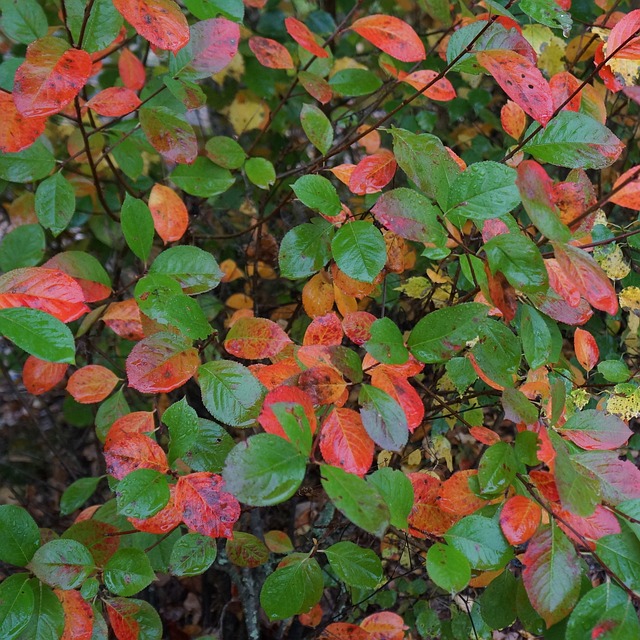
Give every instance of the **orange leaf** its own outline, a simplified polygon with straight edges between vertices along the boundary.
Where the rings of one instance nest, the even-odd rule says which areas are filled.
[[[514,139],[519,140],[523,133],[526,127],[526,115],[523,109],[515,102],[508,100],[501,110],[500,117],[502,126],[505,132]]]
[[[387,15],[375,14],[358,19],[352,24],[351,29],[387,54],[403,62],[416,62],[426,59],[426,54],[424,46],[418,35],[410,25],[396,17]]]
[[[128,520],[134,528],[147,533],[156,534],[165,534],[175,529],[182,522],[182,513],[177,507],[175,501],[176,489],[176,485],[170,485],[170,498],[167,504],[158,512],[149,518],[141,519],[129,517]]]
[[[273,404],[280,403],[285,403],[288,405],[292,405],[296,404],[302,407],[310,425],[311,432],[315,433],[317,426],[317,422],[311,397],[305,392],[297,387],[285,386],[280,386],[268,392],[264,400],[262,410],[258,418],[260,424],[267,433],[274,434],[289,440],[279,421],[271,408]]]
[[[110,117],[117,117],[125,115],[135,110],[140,106],[141,102],[139,98],[134,91],[125,87],[109,87],[93,96],[85,105],[100,115]]]
[[[619,177],[616,181],[613,188],[618,190],[609,198],[610,202],[633,210],[640,211],[640,165],[631,168]]]
[[[71,101],[76,97],[91,75],[92,63],[90,55],[81,49],[72,49],[63,39],[47,36],[33,42],[28,46],[25,61],[16,69],[13,93],[13,98],[17,109],[24,117],[42,117],[58,113]]]
[[[79,591],[73,590],[54,589],[54,593],[60,602],[64,612],[64,630],[60,640],[91,640],[93,635],[94,617],[94,613],[91,606],[81,595]]]
[[[525,496],[517,495],[508,499],[501,510],[500,517],[500,525],[505,536],[511,545],[519,545],[528,541],[535,533],[540,523],[542,512],[541,507],[535,502]]]
[[[368,632],[370,640],[403,640],[405,636],[405,631],[410,628],[405,625],[401,616],[395,613],[387,611],[382,611],[368,616],[361,622],[360,626]]]
[[[4,91],[0,91],[0,109],[3,114],[3,125],[0,129],[0,152],[5,153],[13,153],[18,152],[30,146],[44,132],[47,119],[47,116],[24,117],[17,109],[11,94]]]
[[[438,79],[439,73],[433,70],[419,70],[406,75],[402,74],[398,75],[400,81],[410,85],[417,91],[421,91],[426,85],[431,85],[423,93],[427,98],[438,101],[448,101],[453,100],[456,96],[456,92],[450,81],[443,77]]]
[[[558,109],[581,85],[580,81],[569,72],[564,71],[556,74],[550,79],[549,83],[552,93],[554,109]],[[563,110],[573,111],[577,112],[580,108],[581,98],[581,92],[579,92],[571,98],[571,99],[563,108]]]
[[[269,390],[273,390],[284,382],[300,373],[301,369],[297,362],[294,358],[288,358],[271,365],[250,365],[249,368],[262,385]]]
[[[110,444],[121,437],[133,434],[147,435],[152,434],[155,430],[154,413],[146,411],[136,411],[122,416],[116,419],[108,430],[105,441],[106,446]]]
[[[190,35],[187,20],[179,6],[172,0],[113,0],[114,6],[141,36],[160,49],[165,49],[175,53],[184,47],[189,41]]]
[[[239,503],[234,496],[227,492],[223,491],[224,483],[222,476],[206,472],[200,472],[182,476],[178,480],[175,499],[177,508],[182,512],[183,521],[190,529],[203,535],[215,538],[220,537],[233,538],[233,526],[240,516],[241,510]]]
[[[381,141],[380,133],[375,129],[368,132],[369,126],[367,125],[362,125],[356,130],[359,134],[365,131],[368,131],[365,135],[357,140],[357,144],[363,147],[368,154],[372,154],[376,152],[380,149]]]
[[[304,336],[303,343],[305,346],[314,345],[340,345],[343,337],[343,331],[341,321],[335,313],[332,312],[325,315],[316,317],[310,325],[308,326]]]
[[[307,392],[312,399],[314,404],[323,405],[335,403],[342,395],[346,388],[346,384],[340,372],[330,366],[321,364],[312,367],[302,372],[299,377],[298,382],[298,386]]]
[[[414,492],[414,504],[408,517],[409,527],[409,532],[416,537],[424,539],[428,535],[441,535],[447,531],[456,520],[454,516],[442,510],[437,503],[441,483],[439,479],[427,473],[412,473],[407,475],[412,484]]]
[[[285,27],[289,35],[304,49],[313,55],[320,58],[327,58],[329,54],[326,50],[321,47],[316,41],[316,37],[308,28],[308,27],[294,17],[287,17],[285,20]]]
[[[640,34],[632,38],[628,43],[624,44],[625,42],[640,30],[640,9],[637,9],[625,15],[616,24],[611,31],[606,45],[607,49],[607,55],[615,58],[633,60],[640,60]]]
[[[286,345],[291,343],[290,339],[279,325],[272,321],[264,318],[245,317],[237,320],[230,330],[224,343],[224,347],[230,354],[240,358],[254,360],[275,357]]]
[[[414,387],[410,384],[406,378],[398,374],[388,367],[377,367],[371,374],[371,384],[376,387],[384,391],[399,403],[406,416],[409,431],[412,432],[421,425],[424,418],[425,409],[422,400]]]
[[[302,300],[304,309],[309,317],[314,318],[318,316],[323,316],[331,311],[334,305],[335,300],[333,286],[326,272],[322,271],[310,278],[305,284],[302,291]]]
[[[364,428],[360,414],[353,410],[345,408],[334,408],[323,422],[320,441],[320,448],[323,458],[328,464],[342,468],[346,471],[363,477],[370,468],[373,460],[375,446],[373,441]]]
[[[23,383],[27,391],[34,395],[40,395],[49,391],[57,385],[64,377],[68,368],[68,364],[47,362],[30,355],[27,359],[24,364],[22,373]]]
[[[257,36],[249,38],[249,47],[256,57],[260,64],[268,68],[277,69],[290,69],[294,68],[294,64],[290,54],[286,47],[275,40]]]
[[[120,54],[118,61],[118,67],[119,73],[125,87],[133,91],[139,91],[144,87],[146,79],[146,72],[143,64],[129,49],[123,49]]]
[[[126,598],[115,598],[104,601],[110,625],[117,640],[139,640],[140,636],[140,625],[134,616],[139,615],[141,607],[136,601]]]
[[[554,109],[551,90],[548,83],[538,68],[528,59],[514,51],[502,50],[480,51],[477,55],[478,63],[484,67],[494,78],[507,95],[535,120],[545,126],[552,117]]]
[[[352,192],[358,195],[362,195],[374,193],[381,191],[394,177],[397,166],[395,158],[392,152],[386,149],[380,149],[379,151],[362,159],[356,166],[350,177],[349,183],[349,187]]]
[[[480,498],[473,493],[469,485],[469,479],[477,475],[477,470],[473,469],[469,469],[453,473],[442,485],[440,491],[438,504],[442,510],[459,517],[471,514],[486,505],[486,501]]]
[[[346,314],[343,319],[342,324],[345,335],[354,343],[358,345],[362,345],[371,338],[370,328],[374,321],[375,323],[376,317],[369,313],[364,311],[356,311],[351,313]]]
[[[501,440],[499,435],[493,431],[485,427],[481,426],[475,426],[469,429],[470,435],[483,444],[489,446],[498,442]]]
[[[371,635],[364,629],[355,624],[349,623],[330,623],[320,635],[318,640],[371,640]]]
[[[109,441],[104,448],[104,454],[107,473],[120,480],[133,471],[140,469],[152,469],[165,474],[168,470],[168,464],[166,455],[162,448],[148,436],[136,433],[128,433]]]
[[[78,403],[85,404],[90,404],[100,402],[106,398],[113,390],[119,381],[118,377],[110,370],[100,365],[88,365],[76,371],[70,376],[67,385],[67,390],[70,394]]]
[[[179,387],[192,377],[200,363],[199,356],[197,350],[191,347],[181,338],[172,334],[161,332],[153,335],[137,343],[127,357],[126,370],[129,386],[143,393],[152,393],[167,392]]]
[[[140,311],[136,300],[132,298],[124,301],[111,303],[102,317],[106,325],[119,336],[125,339],[138,341],[145,337],[142,326]]]
[[[535,470],[530,472],[529,476],[532,482],[540,494],[547,500],[551,502],[558,502],[560,499],[559,495],[553,474],[547,471],[539,471]]]
[[[579,364],[587,371],[591,371],[597,364],[599,357],[599,348],[592,334],[585,330],[577,328],[574,335],[574,348]]]
[[[179,240],[187,230],[189,222],[189,217],[187,209],[184,203],[177,193],[170,188],[160,184],[156,183],[153,187],[149,196],[149,200],[148,204],[153,220],[154,228],[165,244]]]

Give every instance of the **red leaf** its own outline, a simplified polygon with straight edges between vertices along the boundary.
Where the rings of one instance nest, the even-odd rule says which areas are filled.
[[[349,187],[352,192],[358,195],[364,195],[379,192],[393,179],[397,166],[395,158],[392,152],[386,149],[380,149],[379,151],[362,159],[354,169],[349,181]]]
[[[23,383],[27,391],[34,395],[40,395],[49,391],[57,385],[64,377],[68,368],[68,364],[47,362],[30,355],[27,359],[24,364],[22,373]]]
[[[320,635],[318,640],[371,640],[371,636],[368,632],[357,625],[350,623],[330,623]]]
[[[277,355],[287,345],[291,343],[290,339],[279,325],[272,321],[264,318],[246,317],[236,321],[227,335],[224,346],[229,353],[239,358],[254,360],[273,357]]]
[[[519,140],[523,133],[526,127],[526,115],[523,109],[515,102],[511,100],[508,100],[501,110],[500,117],[502,126],[505,132],[514,139]]]
[[[140,611],[140,606],[136,601],[126,598],[114,598],[105,601],[105,604],[110,624],[117,640],[139,640],[140,636],[140,623],[134,618]]]
[[[162,448],[148,436],[135,433],[128,433],[111,440],[104,446],[104,454],[107,473],[120,480],[133,471],[140,469],[152,469],[165,474],[168,470],[168,464],[166,455]]]
[[[295,358],[288,358],[271,365],[264,365],[260,364],[254,365],[250,365],[249,368],[262,385],[271,390],[286,382],[286,381],[300,373],[301,369]]]
[[[305,414],[309,422],[311,432],[315,433],[317,426],[317,422],[311,397],[305,392],[297,387],[285,386],[280,386],[268,392],[264,400],[262,410],[257,420],[266,432],[277,435],[289,440],[275,414],[271,408],[272,405],[278,403],[296,404],[302,406]]]
[[[501,441],[500,436],[495,432],[485,427],[481,426],[474,426],[469,429],[469,434],[473,437],[479,442],[488,446],[496,443]]]
[[[69,538],[77,541],[85,545],[93,557],[95,564],[99,567],[103,567],[106,563],[116,552],[120,546],[120,537],[114,534],[118,533],[118,528],[111,524],[92,519],[94,512],[100,507],[97,505],[88,508],[81,512],[71,528],[63,534],[63,538]]]
[[[501,510],[500,517],[500,525],[505,536],[511,545],[519,545],[528,541],[535,533],[541,521],[542,511],[540,506],[532,500],[524,496],[517,495],[508,499]]]
[[[323,458],[328,464],[339,467],[350,473],[360,476],[364,476],[370,468],[373,460],[375,446],[373,441],[367,433],[364,427],[359,413],[350,409],[342,408],[334,408],[323,422],[321,431],[320,448]]]
[[[425,409],[422,400],[414,387],[410,384],[406,378],[396,373],[389,367],[377,367],[371,374],[371,384],[376,387],[384,391],[399,403],[406,416],[409,431],[412,432],[421,425],[424,418]]]
[[[229,65],[237,52],[240,38],[240,28],[238,24],[224,18],[216,18],[198,22],[191,26],[190,50],[193,57],[189,64],[189,69],[193,69],[200,75],[209,75],[217,73]]]
[[[154,228],[165,244],[169,242],[174,242],[182,238],[188,227],[189,221],[189,217],[187,209],[184,203],[177,193],[170,188],[166,186],[156,183],[153,187],[149,196],[149,200],[148,204],[154,223]]]
[[[110,370],[100,365],[88,365],[76,371],[70,376],[67,385],[67,390],[70,394],[78,403],[85,404],[90,404],[100,402],[106,398],[113,390],[119,381],[118,377]]]
[[[136,411],[117,418],[110,427],[106,435],[105,444],[108,445],[121,437],[133,434],[145,435],[152,434],[155,430],[154,413],[146,411]]]
[[[403,62],[416,62],[426,59],[425,47],[414,29],[405,22],[393,16],[375,14],[358,19],[352,24],[351,29],[387,54]]]
[[[414,489],[414,504],[408,517],[410,535],[420,538],[424,538],[428,535],[442,535],[453,525],[457,518],[441,509],[438,503],[438,496],[440,491],[441,483],[439,479],[427,473],[412,473],[408,475]]]
[[[93,635],[94,617],[94,613],[92,607],[81,595],[79,591],[73,590],[54,589],[54,593],[60,602],[64,612],[64,630],[60,640],[91,640]]]
[[[89,303],[103,300],[111,294],[111,287],[99,282],[85,278],[86,270],[83,266],[82,262],[78,262],[77,255],[82,255],[77,252],[71,251],[66,251],[55,255],[42,265],[45,269],[53,269],[62,271],[73,278],[78,284],[82,290],[85,302]]]
[[[640,211],[640,166],[635,166],[627,171],[618,178],[614,185],[614,189],[625,183],[627,183],[613,194],[609,200],[613,203],[633,210]]]
[[[137,341],[143,339],[144,335],[139,307],[135,299],[132,298],[124,301],[111,303],[102,317],[102,319],[108,327],[118,335],[124,339]]]
[[[146,79],[146,72],[143,64],[129,49],[123,49],[120,54],[118,61],[118,67],[119,73],[125,87],[133,91],[139,91],[144,87]]]
[[[233,495],[224,491],[224,481],[220,475],[204,472],[199,472],[180,477],[177,484],[176,495],[176,506],[181,511],[184,523],[192,530],[206,536],[233,538],[233,526],[240,516],[241,510],[239,503]]]
[[[37,116],[42,117],[60,112],[67,104],[75,98],[86,83],[92,73],[92,61],[88,53],[79,49],[73,49],[62,39],[48,36],[32,42],[27,49],[26,60],[16,69],[13,97],[17,110],[25,117]]]
[[[571,529],[573,530],[588,540],[588,545],[591,550],[595,550],[595,541],[607,535],[617,534],[621,532],[620,524],[613,513],[601,505],[596,505],[594,513],[586,517],[581,517],[574,514],[569,511],[558,509],[553,511],[558,517],[557,521],[558,525],[571,540],[580,545],[584,544],[583,540],[578,537]]]
[[[135,110],[140,106],[141,102],[135,92],[130,89],[123,87],[109,87],[93,96],[85,105],[100,115],[110,117],[116,117],[123,116]]]
[[[290,54],[286,47],[275,40],[257,36],[249,38],[249,47],[256,57],[261,65],[274,69],[290,69],[294,68],[294,64]]]
[[[199,356],[197,350],[191,347],[181,338],[172,334],[161,332],[144,339],[136,344],[127,358],[126,365],[126,370],[129,386],[143,393],[152,393],[167,392],[179,387],[192,377],[200,363]]]
[[[547,500],[551,502],[559,502],[560,498],[555,481],[554,475],[547,471],[534,471],[536,470],[530,472],[529,476],[532,482],[541,495]]]
[[[576,283],[570,279],[568,274],[563,270],[557,260],[553,259],[545,259],[545,265],[549,278],[550,287],[571,306],[575,307],[579,305],[582,298]]]
[[[410,628],[405,625],[401,616],[395,613],[388,611],[382,611],[370,615],[363,619],[360,626],[368,632],[370,640],[403,640],[405,637],[405,631]]]
[[[141,519],[129,517],[128,520],[134,528],[147,533],[156,534],[165,534],[175,529],[182,522],[182,513],[177,507],[175,501],[176,485],[170,485],[170,498],[168,503],[158,512],[149,518]]]
[[[312,399],[314,404],[319,405],[332,404],[339,400],[346,389],[346,384],[340,372],[330,366],[321,364],[312,367],[302,372],[299,377],[298,382],[298,386],[307,392]]]
[[[487,504],[486,501],[480,498],[473,493],[469,485],[469,479],[477,475],[477,470],[473,469],[469,469],[453,473],[440,487],[438,505],[444,511],[455,516],[459,517],[472,514]]]
[[[592,334],[585,330],[577,328],[574,335],[574,348],[579,364],[587,371],[591,371],[597,364],[599,357],[599,348]]]
[[[371,325],[375,322],[376,318],[375,316],[365,311],[355,311],[345,315],[342,322],[344,332],[349,339],[354,343],[358,345],[362,345],[371,338],[370,329]]]
[[[327,58],[329,53],[316,42],[316,37],[308,28],[308,27],[294,17],[287,17],[285,20],[285,27],[290,36],[304,49],[313,55],[320,58]]]
[[[616,58],[632,60],[636,60],[640,59],[640,36],[636,36],[616,52],[619,47],[640,30],[640,9],[637,9],[625,15],[619,20],[610,32],[606,45],[606,49],[607,55]]]
[[[335,313],[332,312],[315,318],[307,328],[304,336],[303,343],[305,346],[316,345],[340,345],[343,338],[343,331],[341,321]]]
[[[0,277],[0,308],[27,307],[41,310],[51,314],[62,322],[67,323],[77,319],[90,310],[84,303],[84,296],[82,290],[75,280],[62,271],[37,267],[27,267],[10,271]]]
[[[550,79],[549,83],[552,93],[554,110],[556,110],[580,87],[581,83],[577,78],[567,71],[563,71],[556,74]],[[562,108],[565,110],[579,112],[582,94],[579,92],[571,98],[571,100]]]
[[[24,117],[17,109],[12,94],[0,90],[0,109],[4,115],[3,118],[3,125],[0,129],[0,152],[5,153],[13,153],[18,152],[30,146],[44,132],[48,116]]]
[[[452,84],[445,78],[440,78],[434,82],[439,73],[433,70],[420,70],[407,74],[399,73],[399,80],[413,87],[416,91],[420,91],[425,85],[432,84],[429,88],[423,92],[423,95],[430,99],[438,101],[449,101],[454,99],[457,94]]]
[[[114,6],[141,36],[160,49],[165,49],[175,53],[184,47],[189,41],[190,35],[187,21],[179,6],[172,0],[113,0]]]
[[[512,51],[502,50],[490,50],[477,53],[477,60],[494,78],[507,95],[535,120],[545,126],[552,117],[554,110],[551,91],[549,84],[535,64],[523,56]]]

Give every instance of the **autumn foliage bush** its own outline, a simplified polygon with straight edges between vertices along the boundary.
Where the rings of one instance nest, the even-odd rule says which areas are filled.
[[[639,417],[640,211],[640,9],[616,0],[484,0],[479,2],[356,0],[0,0],[0,186],[3,209],[0,248],[0,356],[7,390],[56,412],[56,429],[99,449],[100,474],[66,478],[57,527],[46,528],[5,492],[0,510],[0,639],[69,640],[250,637],[374,640],[539,637],[571,640],[640,639],[640,476],[635,419]],[[186,612],[169,620],[151,595],[171,586],[209,580],[223,603],[209,627],[191,623]]]

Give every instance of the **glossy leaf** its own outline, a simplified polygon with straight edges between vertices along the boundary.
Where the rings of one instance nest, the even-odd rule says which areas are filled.
[[[436,543],[430,547],[427,556],[427,571],[431,580],[441,588],[450,593],[455,593],[460,591],[467,586],[471,577],[471,568],[465,555],[452,546]]]
[[[33,556],[29,565],[32,572],[47,585],[64,589],[73,589],[79,586],[94,571],[94,561],[88,549],[82,544],[74,540],[54,539],[40,547]]]
[[[494,494],[506,490],[514,479],[517,468],[515,455],[512,446],[504,442],[499,442],[489,447],[483,454],[478,467],[478,480],[481,491],[487,494]]]
[[[91,640],[93,634],[94,620],[94,613],[92,607],[82,596],[79,591],[69,590],[55,590],[54,592],[61,604],[64,611],[64,617],[65,621],[64,630],[61,640]]]
[[[333,571],[346,584],[352,587],[375,589],[383,575],[381,561],[375,552],[370,549],[365,549],[349,541],[343,541],[332,545],[325,550],[325,554]]]
[[[619,417],[594,410],[585,410],[575,413],[562,425],[557,429],[575,444],[586,450],[616,449],[623,446],[632,435],[631,431]]]
[[[1,505],[0,510],[0,531],[3,537],[4,543],[0,551],[0,558],[3,562],[22,567],[27,565],[31,560],[34,554],[40,546],[40,534],[36,523],[26,510],[16,505]]]
[[[599,356],[599,348],[592,334],[585,330],[577,328],[574,334],[574,349],[579,363],[586,371],[590,371],[595,367],[598,362]]]
[[[135,255],[145,262],[147,261],[153,244],[154,228],[154,220],[148,207],[142,200],[134,198],[127,194],[123,203],[120,215],[122,231],[128,246]]]
[[[306,277],[316,272],[326,265],[331,256],[331,243],[334,233],[334,227],[324,219],[315,218],[309,223],[301,224],[288,231],[282,240],[280,247],[279,260],[280,269],[283,276],[292,279]]]
[[[224,344],[225,348],[230,354],[240,358],[253,360],[274,357],[291,341],[280,326],[274,322],[263,318],[240,318],[232,327],[228,334]]]
[[[107,473],[121,480],[130,473],[138,469],[151,469],[165,474],[169,469],[165,452],[156,442],[149,437],[140,433],[122,433],[116,438],[109,440],[105,443],[104,452]]]
[[[105,585],[112,593],[122,596],[132,596],[144,589],[156,578],[148,558],[143,550],[132,548],[119,549],[109,560],[104,567],[104,577]]]
[[[267,562],[269,558],[269,550],[265,544],[254,535],[242,532],[235,532],[233,539],[228,541],[225,548],[227,555],[232,563],[238,566],[243,567],[254,568]]]
[[[394,16],[375,14],[358,19],[351,25],[351,29],[389,55],[404,62],[417,62],[423,60],[426,56],[424,45],[411,26]]]
[[[515,546],[527,542],[535,533],[540,523],[542,511],[538,504],[525,496],[515,495],[507,500],[500,513],[500,525],[503,532],[509,543]]]
[[[87,102],[86,106],[100,115],[110,117],[119,117],[128,114],[135,110],[140,106],[141,102],[136,93],[130,89],[123,87],[111,87],[101,91],[95,95]]]
[[[170,496],[169,486],[165,475],[153,469],[141,468],[128,473],[118,484],[115,492],[118,511],[122,516],[142,519],[147,518],[156,514],[168,504]]]
[[[386,149],[380,149],[379,151],[362,159],[356,166],[351,174],[349,182],[349,187],[352,192],[358,195],[363,195],[380,192],[393,178],[397,167],[395,158],[392,152]]]
[[[364,282],[373,282],[386,263],[386,246],[380,231],[370,223],[363,221],[353,221],[342,226],[335,235],[331,244],[333,256],[340,270],[351,278]]]
[[[216,540],[198,533],[188,533],[178,539],[172,549],[168,568],[170,573],[178,577],[200,575],[210,567],[216,559],[217,553]]]
[[[331,146],[333,141],[333,130],[331,122],[323,112],[317,107],[313,105],[304,104],[301,109],[300,120],[305,133],[314,146],[323,154],[327,153]]]
[[[631,60],[636,60],[640,59],[640,39],[637,35],[640,25],[640,10],[636,9],[621,17],[612,29],[607,40],[607,54],[616,58]]]
[[[399,404],[390,395],[375,387],[368,385],[362,385],[359,396],[360,413],[365,430],[376,444],[382,448],[394,451],[401,451],[408,441],[408,426],[405,414]]]
[[[34,593],[29,584],[29,575],[25,573],[16,573],[4,579],[0,586],[0,632],[4,638],[11,639],[18,637],[20,633],[27,625],[32,617],[35,601]]]
[[[313,175],[308,175],[300,178],[291,186],[296,196],[304,204],[310,208],[328,216],[335,216],[339,214],[343,208],[336,190],[328,179],[321,176]]]
[[[143,633],[150,640],[158,640],[162,635],[162,623],[156,610],[147,602],[131,598],[110,598],[105,603],[106,610],[112,630],[118,640],[138,640]]]

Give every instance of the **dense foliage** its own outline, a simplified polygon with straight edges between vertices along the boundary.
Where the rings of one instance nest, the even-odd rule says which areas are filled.
[[[8,385],[57,410],[57,429],[99,446],[101,474],[66,478],[58,528],[42,528],[8,489],[0,507],[0,637],[4,640],[153,640],[169,633],[149,594],[201,574],[214,582],[227,602],[211,628],[172,619],[170,637],[217,637],[236,619],[235,636],[326,639],[487,638],[502,628],[518,636],[573,640],[640,637],[640,476],[635,418],[639,417],[640,211],[640,10],[615,0],[401,0],[1,0],[0,185],[4,216],[0,246],[0,357]]]

